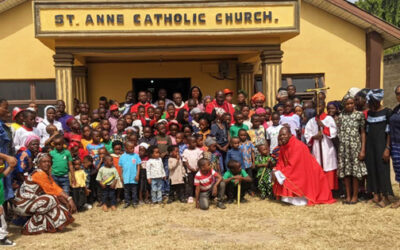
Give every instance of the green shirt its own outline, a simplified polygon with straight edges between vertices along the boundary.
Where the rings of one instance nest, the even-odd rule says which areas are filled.
[[[232,175],[234,174],[230,171],[232,170],[229,170],[225,172],[223,176],[223,179],[228,179],[233,177],[234,176],[238,176],[236,175]],[[248,175],[246,171],[242,169],[241,170],[240,176],[245,177],[249,176]],[[231,180],[231,181],[233,184],[235,180]]]
[[[104,145],[106,149],[110,154],[113,153],[112,145],[112,141],[110,139],[109,142],[106,142],[102,141],[104,142],[100,143]]]
[[[60,152],[59,152],[55,149],[49,152],[52,158],[52,175],[58,176],[62,176],[67,175],[69,171],[69,167],[68,163],[73,161],[72,160],[72,156],[70,152],[68,150],[64,149]]]
[[[230,134],[231,138],[233,137],[237,137],[240,129],[245,129],[247,131],[249,130],[248,126],[244,124],[243,124],[240,126],[236,124],[235,124],[230,127]]]
[[[105,185],[111,185],[116,179],[119,180],[119,175],[115,167],[113,167],[109,168],[104,166],[99,169],[96,179],[96,181],[98,181]]]

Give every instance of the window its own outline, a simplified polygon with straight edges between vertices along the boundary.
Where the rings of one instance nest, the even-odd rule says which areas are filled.
[[[31,80],[13,81],[0,81],[0,98],[8,100],[10,107],[10,111],[17,106],[23,108],[28,107],[29,103],[33,102],[38,105],[39,116],[43,117],[43,113],[44,107],[51,104],[54,105],[56,102],[56,91],[55,80]]]
[[[304,99],[311,99],[313,96],[313,92],[306,92],[307,89],[322,88],[325,86],[324,79],[324,74],[282,74],[282,84],[281,86],[285,88],[289,85],[296,85],[297,95],[302,97]],[[262,75],[255,75],[255,79],[254,86],[255,93],[263,91],[262,86]]]

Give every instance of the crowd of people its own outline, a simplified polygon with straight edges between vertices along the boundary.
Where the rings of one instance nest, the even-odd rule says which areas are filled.
[[[132,91],[127,92],[124,103],[101,97],[97,107],[91,109],[87,103],[75,102],[74,114],[66,114],[63,100],[58,100],[55,106],[50,105],[45,108],[43,118],[38,116],[37,106],[33,103],[26,109],[14,108],[10,114],[7,100],[0,99],[0,204],[0,245],[14,245],[7,237],[7,222],[22,226],[22,234],[35,234],[60,231],[75,220],[71,214],[98,207],[105,212],[148,204],[193,203],[197,209],[207,210],[214,203],[220,209],[226,209],[226,203],[247,202],[245,195],[258,197],[262,200],[278,200],[295,205],[331,204],[340,198],[344,204],[350,205],[365,200],[380,207],[387,207],[390,202],[388,196],[393,195],[389,162],[392,157],[396,180],[400,183],[400,105],[393,110],[382,106],[383,90],[351,88],[341,101],[326,102],[326,95],[322,92],[310,99],[300,98],[294,85],[279,89],[275,107],[265,107],[265,96],[260,92],[249,98],[243,90],[236,93],[237,100],[233,101],[234,92],[228,89],[215,92],[215,96],[203,96],[199,87],[192,87],[186,102],[180,93],[173,93],[172,100],[168,99],[166,89],[159,89],[155,101],[151,92],[140,91],[136,99]],[[400,86],[395,91],[400,103]],[[394,202],[392,208],[400,207],[400,202]]]

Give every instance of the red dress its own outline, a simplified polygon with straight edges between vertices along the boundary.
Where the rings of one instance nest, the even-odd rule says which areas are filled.
[[[293,136],[292,136],[287,144],[280,146],[280,152],[277,164],[275,170],[281,171],[286,178],[282,185],[277,182],[274,183],[273,190],[276,197],[304,197],[308,200],[308,205],[321,204],[330,204],[335,202],[335,199],[333,199],[328,180],[321,167],[309,151],[306,145]]]

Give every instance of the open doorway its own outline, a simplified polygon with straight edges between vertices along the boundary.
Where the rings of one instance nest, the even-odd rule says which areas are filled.
[[[172,99],[173,93],[177,92],[181,93],[184,101],[188,99],[188,96],[191,84],[191,78],[132,78],[132,85],[135,96],[141,91],[145,91],[149,90],[153,95],[153,103],[157,98],[158,90],[162,88],[167,89],[167,98]]]

